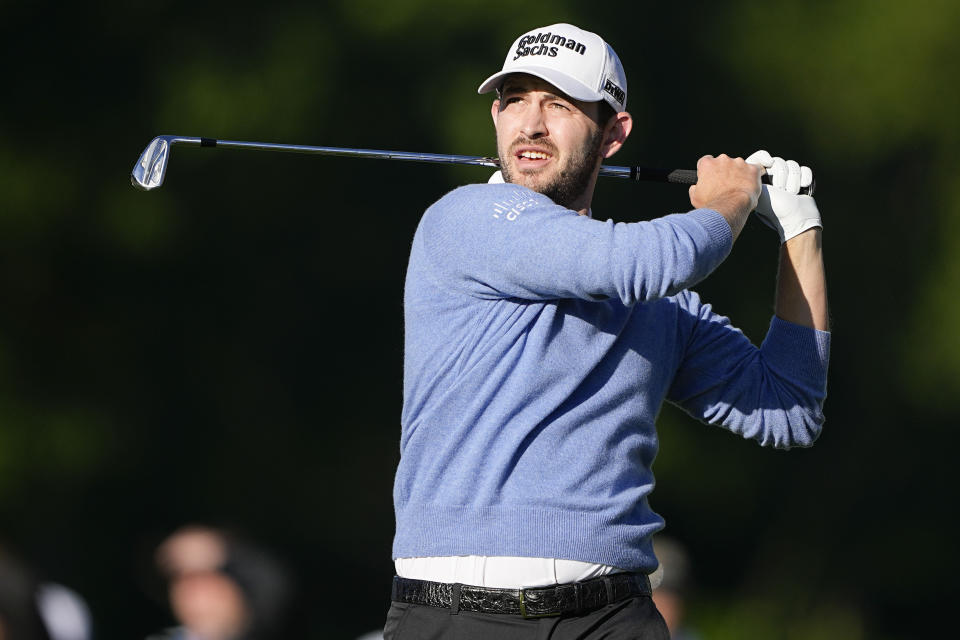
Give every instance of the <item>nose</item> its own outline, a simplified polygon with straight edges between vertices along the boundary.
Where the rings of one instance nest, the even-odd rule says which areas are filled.
[[[534,101],[525,111],[521,127],[521,131],[528,139],[535,139],[547,135],[547,130],[542,110],[542,106]]]

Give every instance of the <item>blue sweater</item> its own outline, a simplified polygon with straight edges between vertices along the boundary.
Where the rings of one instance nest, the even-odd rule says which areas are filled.
[[[664,398],[698,418],[771,447],[809,446],[820,433],[830,335],[773,318],[764,344],[758,348],[688,289],[716,268],[732,248],[728,223],[714,210],[697,210],[640,223],[603,222],[581,216],[524,187],[508,184],[462,186],[427,209],[414,236],[405,289],[405,340],[401,454],[394,490],[397,527],[392,557],[471,555],[565,558],[648,572],[656,567],[650,538],[664,523],[647,505],[655,481],[650,467],[659,447],[654,423]]]

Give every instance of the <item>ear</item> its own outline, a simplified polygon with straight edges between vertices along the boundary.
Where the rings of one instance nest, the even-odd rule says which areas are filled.
[[[500,108],[500,99],[498,98],[493,101],[491,108],[491,114],[495,127],[497,123],[497,118]]]
[[[623,145],[632,130],[632,116],[627,112],[619,112],[606,126],[603,145],[601,151],[604,158],[608,158],[615,154]]]

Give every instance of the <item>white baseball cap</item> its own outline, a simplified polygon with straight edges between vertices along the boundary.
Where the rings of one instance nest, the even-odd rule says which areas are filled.
[[[578,100],[589,102],[605,101],[618,112],[626,110],[627,84],[622,64],[613,49],[598,35],[569,24],[561,23],[532,30],[520,36],[513,44],[506,57],[502,70],[486,79],[478,89],[479,94],[488,93],[499,88],[507,75],[515,73],[526,73],[545,80],[569,96]]]

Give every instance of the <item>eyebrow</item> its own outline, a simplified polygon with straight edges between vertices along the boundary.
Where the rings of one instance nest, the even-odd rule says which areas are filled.
[[[500,94],[505,95],[509,93],[523,93],[536,90],[526,86],[508,85],[504,85]],[[546,98],[549,99],[561,100],[567,102],[574,103],[571,99],[563,95],[555,94],[551,92],[545,92]]]

